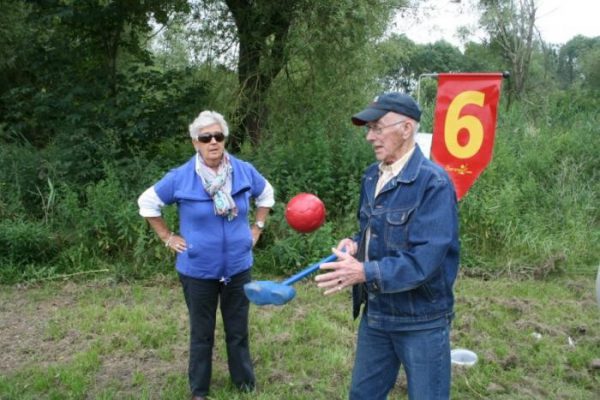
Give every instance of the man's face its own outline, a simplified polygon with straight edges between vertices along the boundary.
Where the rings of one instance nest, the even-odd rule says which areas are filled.
[[[377,160],[381,161],[386,164],[390,164],[398,160],[414,146],[413,130],[414,126],[414,121],[406,116],[391,112],[389,112],[377,121],[366,124],[368,131],[365,139],[372,145]]]

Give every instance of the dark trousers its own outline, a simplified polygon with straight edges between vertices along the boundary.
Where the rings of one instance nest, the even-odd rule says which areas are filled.
[[[250,269],[232,277],[226,285],[217,280],[196,279],[179,274],[189,314],[190,328],[190,335],[189,366],[188,370],[190,387],[192,394],[198,396],[206,396],[209,390],[212,368],[212,355],[217,307],[220,298],[220,308],[224,325],[229,371],[234,385],[243,390],[250,390],[254,388],[255,380],[249,349],[248,336],[248,322],[249,302],[243,291],[243,285],[251,281]]]

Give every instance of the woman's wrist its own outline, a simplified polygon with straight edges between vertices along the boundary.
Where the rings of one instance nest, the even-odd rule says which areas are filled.
[[[171,232],[168,237],[164,242],[165,242],[165,247],[169,247],[171,243],[172,237],[173,239],[174,234],[175,233]]]

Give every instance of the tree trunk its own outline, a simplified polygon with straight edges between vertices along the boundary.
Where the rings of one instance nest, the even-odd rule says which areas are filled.
[[[259,143],[267,116],[266,96],[273,81],[285,64],[285,55],[284,51],[288,32],[293,15],[291,10],[293,6],[285,2],[281,2],[242,0],[225,0],[233,16],[238,31],[239,47],[238,73],[239,91],[239,102],[236,114],[237,127],[232,134],[229,142],[230,150],[234,152],[239,151],[248,137],[254,146]]]

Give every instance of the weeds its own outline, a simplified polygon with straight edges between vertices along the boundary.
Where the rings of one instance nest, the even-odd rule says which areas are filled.
[[[7,400],[37,398],[154,399],[182,399],[188,396],[187,371],[188,320],[182,293],[173,273],[158,280],[119,285],[110,280],[39,284],[27,288],[3,287],[0,293],[0,321],[11,322],[1,324],[0,397]],[[600,327],[597,305],[593,295],[593,277],[586,275],[575,279],[553,278],[544,282],[498,278],[490,282],[460,276],[456,288],[456,314],[451,337],[452,347],[469,348],[478,354],[479,362],[472,368],[453,367],[453,399],[512,399],[549,398],[589,399],[597,397],[600,383],[600,372],[593,368],[593,360],[599,359]],[[353,360],[357,321],[352,320],[349,292],[325,298],[312,282],[304,281],[295,285],[298,291],[295,300],[284,306],[251,307],[251,349],[258,381],[258,390],[251,394],[241,394],[229,383],[222,321],[218,317],[210,399],[346,399]],[[402,372],[390,398],[406,398],[406,380]]]
[[[598,158],[595,151],[600,145],[598,110],[588,106],[585,97],[573,100],[583,105],[569,105],[580,113],[558,119],[553,116],[564,103],[548,99],[546,114],[525,104],[500,115],[492,162],[460,204],[462,264],[469,275],[544,279],[561,274],[588,272],[597,264],[600,251]],[[0,282],[11,283],[49,278],[52,274],[65,275],[107,268],[117,281],[144,278],[172,268],[172,256],[138,214],[136,200],[139,194],[186,155],[185,148],[171,138],[154,144],[161,153],[152,159],[144,153],[126,160],[106,160],[92,172],[101,179],[81,185],[60,173],[62,162],[57,148],[37,151],[30,146],[9,144],[0,148],[0,246]],[[242,157],[253,162],[275,187],[278,201],[255,253],[256,270],[264,273],[285,274],[323,257],[342,238],[355,233],[357,225],[355,217],[361,174],[373,157],[363,137],[350,129],[328,130],[314,119],[306,130],[292,134],[274,129],[256,153],[245,147]],[[290,229],[284,218],[285,202],[300,191],[316,193],[324,201],[327,209],[327,223],[315,233],[303,236]],[[177,227],[176,207],[167,207],[164,212],[169,226]],[[289,120],[282,127],[289,128]]]

